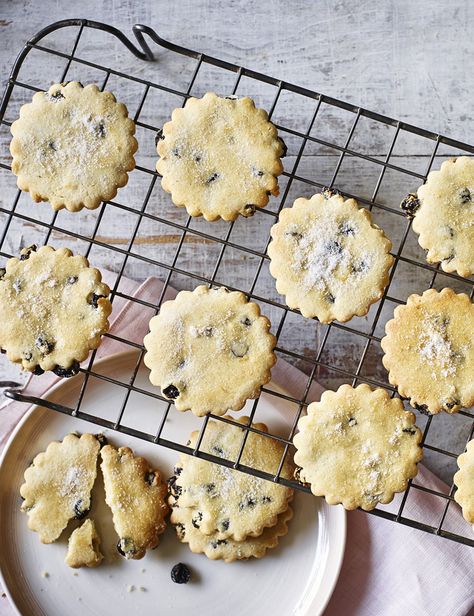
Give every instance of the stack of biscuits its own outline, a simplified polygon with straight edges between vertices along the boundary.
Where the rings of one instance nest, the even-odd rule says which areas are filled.
[[[210,559],[221,559],[227,562],[252,558],[262,558],[268,549],[276,547],[280,537],[287,533],[287,524],[293,514],[290,504],[294,491],[278,483],[267,481],[224,466],[214,464],[182,454],[175,468],[175,475],[169,480],[170,490],[171,521],[180,540],[188,544],[192,552],[203,553]],[[240,463],[270,473],[277,473],[284,451],[284,445],[266,436],[267,428],[264,424],[256,423],[251,425]],[[245,430],[234,423],[209,421],[199,450],[229,460],[237,460]],[[292,477],[293,469],[291,462],[284,460],[280,476],[287,478]],[[199,431],[191,433],[187,446],[194,447],[199,437]],[[244,426],[249,425],[249,417],[243,417],[237,421]],[[236,420],[229,416],[223,419]]]

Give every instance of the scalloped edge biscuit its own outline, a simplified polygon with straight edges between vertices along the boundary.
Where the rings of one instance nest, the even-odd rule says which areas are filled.
[[[258,537],[267,528],[275,525],[280,514],[285,511],[294,494],[294,490],[279,483],[272,482],[226,466],[213,463],[181,453],[174,477],[169,480],[170,492],[169,503],[173,506],[179,497],[180,507],[193,509],[193,526],[205,535],[218,534],[219,539],[231,538],[236,541],[242,541],[248,537]],[[245,416],[237,419],[229,415],[224,418],[236,423],[209,421],[199,449],[229,460],[236,460],[244,435],[243,426],[247,426],[250,418]],[[282,442],[249,430],[240,463],[267,473],[277,473],[285,447]],[[292,476],[295,467],[287,455],[280,475],[289,480]],[[193,431],[187,445],[194,448],[199,437],[199,431]],[[251,427],[266,434],[269,430],[264,423],[253,423]]]
[[[79,371],[79,363],[87,358],[90,351],[98,348],[109,327],[108,317],[113,309],[109,297],[110,289],[102,280],[100,271],[89,266],[88,260],[81,255],[75,255],[67,248],[55,249],[47,245],[37,249],[34,245],[22,250],[19,258],[10,258],[0,272],[0,312],[4,316],[0,322],[0,348],[5,351],[9,360],[21,365],[23,369],[38,375],[49,369],[62,377],[74,376]]]
[[[415,426],[415,414],[405,410],[400,399],[391,397],[386,390],[379,388],[374,390],[364,383],[355,388],[345,383],[336,391],[326,390],[319,401],[308,405],[307,414],[298,421],[298,432],[292,441],[297,451],[294,457],[300,483],[308,483],[314,495],[324,497],[329,505],[342,504],[345,509],[352,510],[359,507],[367,511],[374,509],[379,503],[384,504],[391,502],[395,493],[404,491],[410,479],[417,475],[417,464],[424,454],[420,445],[422,437],[421,431]]]
[[[175,109],[172,113],[171,120],[164,125],[158,136],[157,151],[160,157],[156,166],[157,171],[162,177],[162,189],[171,194],[172,202],[179,207],[185,207],[190,216],[203,216],[208,222],[220,218],[227,221],[235,220],[239,214],[245,217],[252,216],[257,208],[265,207],[269,200],[269,195],[277,196],[279,192],[277,177],[282,173],[283,167],[280,158],[285,155],[286,146],[278,135],[276,127],[271,123],[265,110],[256,108],[252,98],[220,97],[210,91],[201,98],[189,98],[184,107]],[[240,148],[239,154],[234,153]]]
[[[204,535],[192,524],[193,509],[178,507],[173,508],[170,520],[174,527],[179,540],[183,543],[187,543],[192,553],[204,553],[210,560],[223,560],[227,563],[252,558],[260,559],[265,555],[268,549],[274,549],[278,544],[280,538],[288,533],[288,522],[293,518],[293,511],[289,504],[287,510],[279,514],[277,522],[274,526],[266,527],[260,535],[256,537],[249,536],[241,541],[236,541],[230,538],[221,538],[219,533]]]
[[[222,416],[229,410],[237,411],[243,408],[247,400],[258,397],[262,386],[270,381],[272,368],[276,361],[274,350],[277,340],[270,332],[271,323],[260,311],[258,304],[249,301],[241,291],[230,292],[223,287],[213,290],[202,284],[191,291],[181,291],[174,300],[164,302],[158,315],[152,318],[149,325],[150,331],[144,338],[145,354],[144,363],[151,370],[149,377],[152,384],[161,387],[163,397],[173,401],[179,411],[191,410],[197,417],[211,413]]]
[[[96,84],[83,85],[75,81],[62,84],[53,84],[47,92],[36,92],[30,103],[23,105],[20,110],[20,116],[11,126],[12,139],[10,149],[13,159],[11,168],[17,179],[18,188],[29,193],[34,202],[49,201],[53,210],[67,209],[73,213],[84,208],[95,209],[104,201],[112,200],[118,189],[128,183],[128,173],[135,168],[134,155],[138,148],[138,143],[134,136],[135,125],[123,103],[119,103],[111,92],[102,92]],[[53,158],[61,155],[62,159],[56,162]],[[52,174],[53,162],[57,168]],[[80,116],[78,110],[85,115]]]
[[[327,190],[308,199],[303,197],[296,199],[291,207],[281,210],[278,221],[271,229],[271,240],[267,251],[270,258],[270,273],[276,280],[276,288],[291,309],[299,309],[303,316],[309,318],[317,317],[320,322],[329,323],[335,320],[345,322],[354,317],[366,315],[370,306],[381,298],[390,278],[390,269],[394,261],[390,253],[392,244],[381,229],[373,223],[370,212],[362,207],[353,199],[346,199],[335,191]],[[317,250],[320,242],[322,251]],[[357,233],[353,226],[358,226]]]
[[[440,263],[443,270],[448,273],[456,272],[463,277],[468,277],[474,274],[474,205],[473,201],[474,191],[474,160],[466,155],[444,161],[439,170],[430,171],[425,182],[417,191],[416,199],[411,195],[412,202],[408,210],[409,215],[414,217],[412,228],[419,235],[418,244],[427,251],[426,259],[428,263]],[[469,218],[466,217],[466,210],[469,206],[471,210]]]
[[[397,306],[394,312],[394,318],[387,322],[385,327],[386,335],[381,341],[381,347],[384,352],[382,362],[388,373],[389,382],[398,388],[399,395],[408,399],[414,408],[434,414],[444,411],[448,413],[455,413],[464,407],[469,408],[474,404],[474,382],[472,378],[474,367],[474,346],[472,342],[472,331],[474,331],[474,305],[466,294],[456,294],[451,288],[445,288],[440,292],[430,288],[421,295],[413,294],[408,297],[406,304]],[[415,333],[407,327],[407,318],[411,320]],[[453,349],[453,336],[457,340]],[[421,329],[422,322],[426,322],[425,328]],[[469,328],[469,319],[472,324]],[[458,318],[453,321],[453,316]]]

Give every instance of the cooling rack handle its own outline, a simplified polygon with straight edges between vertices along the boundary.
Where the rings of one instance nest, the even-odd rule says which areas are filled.
[[[192,57],[199,57],[200,53],[174,44],[162,38],[152,27],[142,24],[135,24],[132,28],[133,33],[139,45],[138,47],[119,29],[106,23],[86,19],[76,18],[71,18],[52,23],[44,28],[33,36],[28,42],[18,58],[17,63],[22,61],[29,49],[29,46],[36,44],[49,34],[56,30],[73,26],[78,26],[80,30],[78,37],[80,37],[84,28],[89,28],[103,31],[108,33],[119,39],[126,48],[137,57],[142,60],[151,61],[155,59],[152,51],[145,38],[145,35],[158,45],[167,49]]]
[[[132,26],[132,30],[137,40],[145,55],[147,60],[151,61],[154,60],[154,56],[148,44],[145,39],[144,34],[146,34],[156,42],[161,41],[161,37],[151,28],[143,24],[136,24]]]
[[[132,53],[137,57],[143,60],[153,60],[154,58],[152,53],[145,41],[139,40],[141,49],[135,46],[133,42],[119,29],[106,23],[80,18],[69,18],[52,23],[47,26],[38,32],[28,41],[18,57],[14,67],[24,59],[24,57],[28,52],[31,45],[35,45],[48,35],[53,32],[63,28],[67,28],[76,26],[79,27],[78,40],[84,29],[89,28],[103,31],[108,33],[120,40],[123,45]],[[151,28],[147,28],[156,35],[157,43],[160,38]],[[133,27],[134,33],[137,26]],[[138,39],[140,38],[135,34]]]
[[[10,389],[11,388],[17,388],[22,387],[22,384],[14,381],[0,381],[0,389],[6,388]]]
[[[175,44],[168,41],[159,36],[154,29],[149,26],[142,24],[135,24],[132,28],[134,34],[139,44],[143,51],[142,53],[145,57],[146,60],[154,60],[154,56],[146,40],[144,35],[146,35],[155,43],[167,49],[190,57],[199,58],[202,54],[200,53]]]
[[[3,391],[3,395],[11,400],[25,403],[41,405],[45,406],[45,401],[40,398],[33,396],[27,395],[22,393],[21,389],[23,386],[22,384],[13,382],[0,382],[0,388],[5,387],[7,388]]]
[[[22,401],[22,395],[20,391],[23,386],[23,384],[13,381],[0,381],[0,390],[4,390],[2,392],[4,396],[13,400],[18,400]]]

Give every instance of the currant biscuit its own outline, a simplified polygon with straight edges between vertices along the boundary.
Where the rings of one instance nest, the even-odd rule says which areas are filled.
[[[273,526],[265,528],[259,536],[255,537],[249,536],[241,541],[236,541],[230,538],[222,538],[220,533],[204,534],[193,524],[193,509],[180,507],[178,499],[174,504],[179,505],[172,508],[171,522],[174,526],[179,540],[184,543],[188,543],[190,550],[194,553],[204,553],[209,559],[216,560],[221,559],[227,562],[252,558],[262,558],[268,550],[277,547],[280,537],[287,534],[289,521],[293,515],[292,509],[288,506],[286,510],[278,515],[277,523]]]
[[[401,396],[409,398],[411,406],[433,414],[443,411],[453,413],[474,404],[474,349],[472,333],[474,329],[474,306],[466,294],[456,294],[452,289],[446,288],[440,292],[431,289],[424,292],[422,296],[414,294],[409,297],[406,304],[396,307],[393,319],[386,324],[386,336],[380,341],[384,354],[382,361],[389,374],[389,380],[392,385],[396,386]]]
[[[372,223],[370,212],[359,208],[357,202],[330,191],[315,195],[310,199],[298,198],[292,207],[280,211],[279,220],[271,229],[272,240],[268,248],[270,259],[270,272],[276,280],[277,291],[284,296],[288,306],[293,309],[298,308],[305,317],[317,317],[323,324],[335,320],[344,322],[356,315],[361,316],[367,313],[371,304],[379,300],[389,280],[389,272],[394,258],[390,255],[391,243],[380,229]]]
[[[101,273],[96,269],[90,268],[87,259],[80,255],[74,256],[67,247],[56,250],[46,245],[37,250],[35,245],[21,251],[20,259],[14,258],[7,261],[6,267],[0,270],[0,345],[10,361],[20,364],[23,369],[38,374],[50,369],[60,376],[72,376],[78,372],[80,362],[87,358],[90,350],[97,348],[101,341],[101,336],[108,331],[108,317],[112,309],[111,303],[108,298],[110,290],[101,280]]]
[[[366,384],[353,388],[347,384],[342,386],[336,391],[324,391],[319,402],[310,404],[306,415],[299,420],[297,433],[292,441],[296,449],[295,464],[299,466],[299,480],[309,484],[314,495],[323,496],[329,504],[341,504],[349,510],[359,507],[365,510],[372,510],[379,503],[385,504],[391,501],[395,493],[406,490],[408,480],[417,474],[417,463],[422,458],[421,431],[416,427],[414,414],[405,410],[399,398],[391,399],[387,391],[382,389],[373,390]]]
[[[54,210],[65,208],[72,211],[97,208],[103,200],[111,200],[116,194],[118,189],[128,182],[128,174],[135,166],[134,154],[139,146],[134,136],[135,124],[128,116],[127,109],[123,103],[118,103],[111,92],[101,92],[96,85],[91,84],[84,87],[79,82],[70,82],[66,84],[54,84],[45,92],[37,92],[30,103],[22,106],[19,119],[12,123],[11,130],[13,137],[10,148],[13,159],[12,170],[17,177],[18,188],[29,192],[34,202],[49,201]]]
[[[293,496],[293,489],[220,465],[182,454],[170,484],[172,506],[179,497],[179,507],[192,509],[191,524],[204,535],[219,533],[219,539],[231,538],[236,541],[242,541],[248,537],[258,537],[267,528],[276,524],[280,514],[287,510],[288,504]],[[241,426],[209,420],[199,450],[230,460],[236,460],[244,437],[244,430]],[[254,432],[249,432],[240,463],[270,473],[276,473],[285,449],[283,443]],[[292,463],[286,458],[280,476],[291,479],[294,469]],[[191,434],[189,445],[195,447],[199,434],[198,430]],[[266,433],[268,427],[259,423],[251,426]],[[236,422],[246,426],[250,418],[242,417]],[[236,420],[230,416],[226,419]]]
[[[175,299],[162,304],[160,313],[150,321],[150,332],[143,340],[147,351],[144,357],[145,364],[151,370],[150,381],[161,388],[163,395],[174,402],[177,409],[183,411],[191,409],[195,415],[202,416],[211,412],[217,415],[224,415],[229,409],[240,410],[248,399],[257,397],[262,386],[271,379],[270,370],[276,360],[274,352],[276,338],[269,332],[270,323],[266,317],[262,316],[258,305],[248,301],[242,292],[229,292],[226,288],[212,289],[200,285],[193,292],[181,291]]]
[[[285,152],[285,147],[264,109],[257,109],[251,98],[219,97],[213,93],[207,93],[202,99],[188,98],[185,107],[173,110],[171,121],[164,125],[157,143],[157,151],[160,157],[157,164],[157,171],[162,177],[162,188],[170,193],[173,201],[178,207],[184,207],[191,216],[201,216],[210,221],[220,218],[228,221],[236,219],[239,214],[245,217],[253,215],[257,207],[263,207],[269,202],[269,195],[279,195],[277,178],[283,170],[280,158]]]
[[[412,229],[420,236],[418,240],[421,247],[427,250],[427,262],[432,263],[440,263],[443,270],[447,272],[458,272],[459,276],[467,277],[474,274],[474,160],[470,157],[463,156],[444,161],[440,169],[429,173],[426,183],[419,188],[416,195],[411,194],[400,205],[413,219]]]
[[[20,489],[20,494],[24,500],[20,509],[28,515],[28,527],[38,533],[41,543],[52,543],[59,537],[71,519],[81,519],[86,516],[90,508],[91,491],[95,481],[97,469],[97,459],[100,447],[100,440],[92,434],[75,435],[70,433],[60,442],[51,442],[45,451],[37,455],[24,474],[25,482]]]
[[[126,559],[141,559],[145,554],[147,549],[155,548],[159,542],[159,537],[166,528],[165,518],[168,512],[168,507],[166,503],[167,489],[166,484],[162,482],[159,472],[151,467],[145,459],[134,455],[131,449],[124,447],[117,449],[110,445],[106,445],[101,451],[101,468],[104,478],[106,501],[112,512],[114,526],[119,538],[117,549]]]

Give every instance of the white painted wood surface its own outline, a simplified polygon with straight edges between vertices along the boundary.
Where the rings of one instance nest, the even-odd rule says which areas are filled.
[[[474,19],[474,4],[462,0],[369,2],[360,0],[315,2],[195,1],[163,2],[82,0],[76,16],[109,22],[131,35],[132,23],[146,23],[167,39],[183,45],[468,142],[474,143],[474,123],[471,110],[473,79],[470,69],[474,41],[470,33]],[[49,22],[72,16],[72,5],[53,1],[0,0],[0,86],[4,87],[14,58],[26,40]],[[88,32],[78,49],[78,56],[146,78],[185,89],[191,74],[192,64],[159,49],[156,64],[137,61],[116,41]],[[153,221],[142,221],[134,248],[137,253],[170,262],[180,233]],[[341,189],[370,199],[379,168],[346,157],[336,184]],[[297,173],[325,184],[329,182],[339,156],[338,151],[311,143],[305,150]],[[204,239],[189,235],[177,265],[203,275],[211,275],[220,247]],[[313,322],[290,316],[281,337],[283,346],[314,357],[322,334]],[[137,215],[107,207],[98,232],[98,240],[126,249]],[[385,158],[394,129],[363,120],[355,133],[350,146],[374,157]],[[217,280],[245,289],[250,285],[259,260],[236,250],[227,250]],[[350,113],[323,107],[312,131],[317,137],[343,146],[354,118]],[[469,426],[463,417],[435,417],[430,441],[458,453],[462,449]],[[349,369],[356,369],[363,341],[332,329],[325,361]],[[29,57],[19,78],[43,88],[59,78],[65,63],[37,52]],[[399,140],[391,162],[424,173],[433,144],[414,137]],[[297,130],[305,130],[314,107],[300,97],[283,94],[273,119]],[[272,217],[257,213],[252,220],[239,220],[230,239],[263,251]],[[400,265],[389,294],[403,300],[409,293],[422,291],[431,281],[428,273]],[[417,187],[417,181],[393,172],[386,175],[377,200],[396,209],[402,196]],[[173,96],[149,96],[140,120],[159,127],[181,100]],[[3,250],[16,254],[20,246],[45,237],[41,225],[14,222]],[[193,92],[199,95],[212,88],[223,94],[231,90],[235,76],[209,68],[201,72]],[[129,185],[118,193],[117,201],[139,209],[150,178],[136,171],[131,174]],[[78,233],[90,235],[98,215],[98,211],[75,214],[60,212],[57,224]],[[173,206],[157,184],[147,211],[184,223],[186,214]],[[110,77],[108,85],[134,114],[142,88]],[[386,230],[397,248],[405,225],[395,216],[380,210],[374,212],[375,221]],[[261,106],[269,107],[274,93],[271,88],[243,78],[237,93],[253,95]],[[155,157],[152,133],[139,129],[139,163],[152,169]],[[123,256],[95,247],[90,254],[93,265],[119,270]],[[15,180],[11,174],[0,170],[0,204],[10,208],[15,191]],[[18,210],[36,219],[51,220],[48,204],[33,205],[23,194]],[[427,463],[449,481],[455,464],[447,457],[427,455]],[[152,273],[159,276],[164,274],[132,258],[124,272],[139,281]],[[100,82],[104,75],[73,64],[67,78]],[[70,51],[73,40],[71,32],[61,31],[47,40],[59,50]],[[263,297],[277,298],[273,281],[265,270],[256,288]],[[6,118],[12,120],[30,94],[17,88]],[[366,374],[386,379],[376,349],[367,364]],[[199,219],[192,224],[198,229],[223,236],[228,229],[225,223],[206,224]],[[87,249],[84,243],[53,233],[52,244],[67,244],[78,253]],[[301,140],[283,135],[291,150],[284,167],[291,170]],[[8,161],[9,129],[0,126],[0,160]],[[289,193],[287,205],[298,195],[311,195],[311,186],[295,182]],[[0,357],[0,379],[18,377],[17,370]],[[411,232],[405,254],[419,259],[424,256]],[[374,309],[367,319],[356,319],[350,323],[368,332]],[[388,305],[375,332],[380,335],[394,305]],[[338,385],[334,374],[319,373],[325,384]],[[190,280],[172,279],[176,287],[195,286]],[[435,164],[454,151],[442,147]],[[446,286],[450,281],[440,275],[436,287]],[[277,323],[279,310],[267,312]],[[6,218],[0,214],[0,230]],[[278,199],[270,207],[277,208]]]

